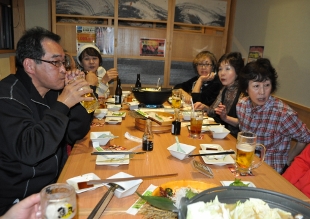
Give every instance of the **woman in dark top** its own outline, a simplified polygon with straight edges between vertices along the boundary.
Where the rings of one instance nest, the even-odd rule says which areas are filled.
[[[197,102],[201,102],[207,105],[211,105],[216,98],[222,86],[217,75],[216,76],[215,70],[217,61],[215,57],[211,52],[207,51],[203,51],[198,53],[193,61],[194,68],[196,69],[198,75],[183,83],[175,85],[173,89],[182,89],[183,99],[186,103],[191,103],[191,97],[194,103]]]
[[[239,131],[236,110],[236,105],[239,99],[239,98],[243,97],[239,89],[238,76],[240,71],[244,66],[244,62],[242,56],[239,52],[232,52],[223,55],[220,59],[218,66],[218,74],[223,87],[219,93],[215,101],[210,106],[206,104],[199,102],[194,104],[195,109],[202,109],[206,110],[209,116],[214,118],[216,122],[223,124],[226,128],[230,130],[230,134],[236,137]]]

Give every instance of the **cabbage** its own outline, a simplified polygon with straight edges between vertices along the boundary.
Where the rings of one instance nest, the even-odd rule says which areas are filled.
[[[205,203],[201,201],[196,203],[190,204],[187,207],[187,219],[201,218],[224,219],[247,219],[252,218],[261,219],[265,218],[272,219],[293,219],[291,213],[282,210],[277,208],[271,209],[267,203],[260,199],[250,198],[243,203],[239,201],[234,206],[219,202],[217,195],[213,201]]]

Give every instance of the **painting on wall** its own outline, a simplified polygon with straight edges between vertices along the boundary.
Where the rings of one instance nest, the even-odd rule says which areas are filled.
[[[199,24],[209,26],[214,26],[225,27],[226,13],[227,5],[227,1],[213,0],[176,0],[175,15],[175,22],[195,24]]]
[[[56,0],[56,13],[59,14],[83,15],[88,16],[106,16],[113,17],[114,15],[114,0],[98,0],[94,1],[86,0]]]
[[[166,21],[168,16],[168,0],[143,0],[133,1],[123,0],[119,0],[119,6],[118,13],[120,18],[132,18],[148,20],[161,20]]]

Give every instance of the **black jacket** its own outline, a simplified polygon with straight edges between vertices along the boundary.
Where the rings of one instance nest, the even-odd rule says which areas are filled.
[[[0,216],[16,202],[34,193],[38,193],[42,188],[51,183],[55,183],[67,159],[67,144],[74,145],[75,141],[83,138],[88,132],[90,128],[90,124],[93,114],[88,114],[84,108],[79,104],[70,109],[62,103],[57,101],[59,91],[55,91],[51,90],[42,98],[32,83],[30,77],[21,69],[19,69],[15,75],[12,74],[0,81],[0,188]]]
[[[209,81],[202,86],[201,91],[200,93],[192,93],[193,83],[197,81],[199,76],[196,76],[183,83],[175,85],[173,89],[179,89],[181,88],[188,93],[191,94],[194,103],[197,102],[201,102],[206,105],[210,107],[218,95],[222,87],[222,85],[219,79],[218,75],[216,75],[214,79],[215,80]]]

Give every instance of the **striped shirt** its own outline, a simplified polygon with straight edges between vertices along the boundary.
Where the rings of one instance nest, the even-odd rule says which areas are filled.
[[[253,107],[252,103],[249,97],[245,97],[240,100],[236,107],[240,130],[245,131],[249,131],[257,134],[257,143],[263,144],[266,148],[265,162],[275,169],[276,171],[280,173],[287,162],[291,139],[293,138],[299,142],[308,143],[310,142],[310,131],[302,121],[298,119],[297,113],[279,99],[270,96],[268,100],[264,105]]]

